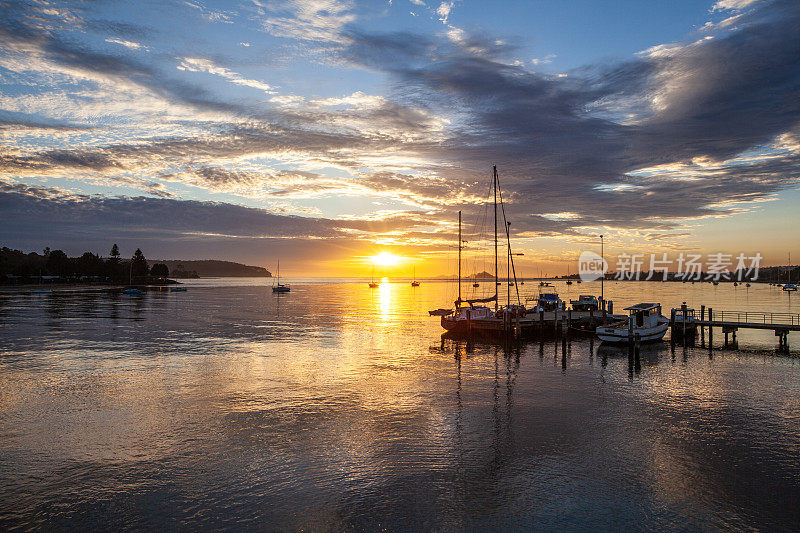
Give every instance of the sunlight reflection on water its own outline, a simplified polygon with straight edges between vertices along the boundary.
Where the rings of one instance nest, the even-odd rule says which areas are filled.
[[[417,289],[406,283],[315,283],[290,279],[291,294],[273,295],[264,280],[196,280],[186,293],[149,293],[139,298],[108,294],[20,295],[0,299],[0,526],[31,528],[124,528],[375,529],[533,528],[540,529],[791,529],[797,526],[800,490],[800,366],[795,346],[790,357],[776,355],[773,333],[741,333],[739,351],[672,348],[666,343],[643,348],[640,368],[630,368],[625,351],[588,341],[530,343],[511,349],[441,341],[439,321],[426,313],[453,301],[454,285],[423,280]],[[732,287],[608,283],[605,290],[618,308],[641,301],[737,308],[797,311],[796,303],[767,286],[736,293]],[[557,286],[565,300],[597,288]]]

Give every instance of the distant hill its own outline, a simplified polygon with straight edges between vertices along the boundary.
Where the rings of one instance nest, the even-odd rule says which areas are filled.
[[[171,273],[180,270],[191,272],[196,272],[199,277],[272,277],[271,273],[263,267],[246,265],[234,262],[217,260],[150,260],[149,263],[163,263],[167,265]]]
[[[482,272],[463,276],[462,279],[483,280],[493,280],[495,275],[485,271]],[[457,279],[457,276],[449,275],[439,275],[434,279]]]

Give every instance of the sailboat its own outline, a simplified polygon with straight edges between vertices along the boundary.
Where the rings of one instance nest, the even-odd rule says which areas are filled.
[[[420,286],[420,282],[416,280],[415,272],[415,268],[414,266],[413,272],[411,286],[414,287],[418,287]]]
[[[467,333],[471,331],[496,331],[496,322],[500,317],[499,312],[524,313],[524,307],[510,305],[511,292],[510,287],[507,291],[508,295],[507,306],[498,310],[498,287],[500,283],[498,275],[498,204],[497,200],[498,192],[498,179],[496,165],[493,169],[494,215],[494,239],[495,273],[494,294],[490,297],[462,300],[461,292],[462,212],[458,212],[458,295],[453,312],[441,317],[441,324],[443,328],[453,333]],[[513,270],[513,255],[510,246],[510,224],[506,220],[505,229],[508,246],[509,270],[507,279],[511,280],[511,273],[515,274],[512,281],[516,282],[516,274]],[[485,305],[490,302],[494,302],[494,310]],[[509,287],[514,285],[509,280]],[[503,208],[503,216],[505,220],[505,212]]]
[[[290,287],[286,285],[280,283],[280,270],[279,259],[277,265],[277,283],[272,286],[272,293],[286,293],[290,292]]]
[[[793,292],[798,291],[798,287],[795,284],[791,283],[791,266],[790,253],[788,259],[788,264],[787,283],[783,287],[782,291]]]
[[[379,287],[379,284],[374,281],[374,263],[372,266],[372,271],[371,280],[369,284],[369,287],[374,289]]]

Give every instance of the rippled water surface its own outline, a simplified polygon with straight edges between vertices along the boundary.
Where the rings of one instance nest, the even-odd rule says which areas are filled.
[[[294,280],[291,294],[273,295],[264,280],[196,280],[185,293],[153,292],[137,297],[98,293],[0,295],[0,529],[250,529],[267,530],[418,529],[655,530],[739,529],[796,530],[800,521],[800,368],[797,333],[790,336],[791,354],[777,354],[773,332],[739,332],[740,349],[672,348],[668,342],[643,348],[640,366],[630,367],[626,352],[588,341],[530,343],[508,348],[442,341],[439,323],[426,310],[450,305],[455,291],[450,283],[428,282],[413,290],[408,283],[385,283],[372,291],[362,282]],[[799,312],[798,299],[768,286],[743,287],[653,283],[607,283],[604,291],[617,308],[642,301],[749,310]],[[563,298],[600,290],[598,285],[557,286]]]

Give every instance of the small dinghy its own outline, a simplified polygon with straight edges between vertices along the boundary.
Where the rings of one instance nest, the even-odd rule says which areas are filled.
[[[448,309],[440,308],[441,309],[431,310],[429,311],[429,315],[432,316],[446,316],[451,314],[454,312],[452,309]]]
[[[171,287],[170,290],[170,292],[186,292],[187,290],[187,288],[183,287]]]

